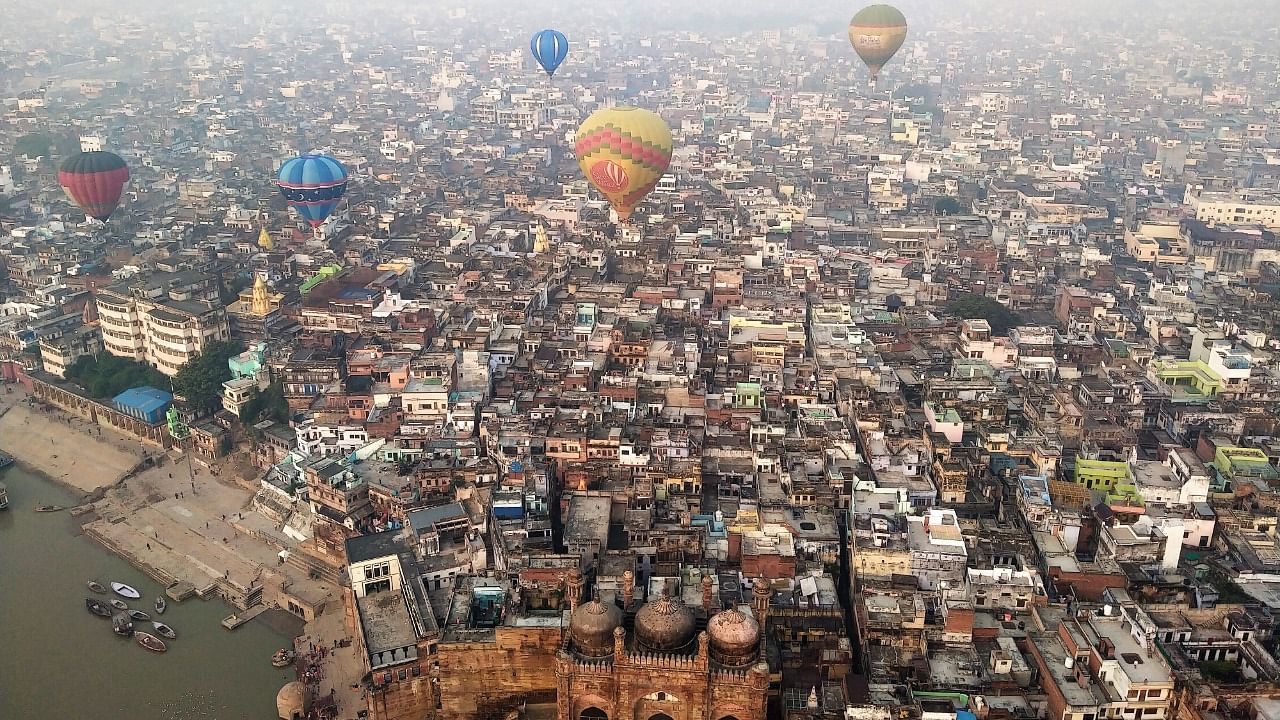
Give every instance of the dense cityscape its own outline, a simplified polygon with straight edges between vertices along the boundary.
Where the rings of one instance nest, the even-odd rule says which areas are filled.
[[[239,682],[191,652],[208,634],[284,645],[240,670],[272,686],[236,708],[192,694],[180,714],[112,696],[103,717],[451,720],[1280,720],[1280,317],[1280,3],[929,1],[863,6],[742,2],[357,3],[125,2],[109,10],[65,0],[12,0],[0,41],[0,509],[0,569],[55,532],[127,562],[89,577],[6,571],[0,585],[48,588],[48,596],[0,594],[9,616],[54,605],[77,617],[68,631],[193,683],[182,691],[232,696]],[[20,628],[0,663],[0,718],[36,718],[80,676],[128,684],[129,663],[104,662],[63,676],[37,671],[37,630]],[[195,621],[197,605],[227,617]]]

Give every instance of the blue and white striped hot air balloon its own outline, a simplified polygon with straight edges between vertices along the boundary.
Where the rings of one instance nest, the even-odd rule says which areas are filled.
[[[322,225],[345,193],[348,175],[341,163],[332,157],[320,154],[306,154],[285,162],[279,171],[277,183],[282,195],[314,228]]]
[[[544,29],[533,34],[530,45],[532,54],[537,63],[546,71],[549,77],[554,75],[556,70],[566,58],[568,50],[568,40],[564,34],[554,29]]]

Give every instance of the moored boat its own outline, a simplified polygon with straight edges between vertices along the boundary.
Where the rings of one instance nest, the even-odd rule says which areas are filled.
[[[140,598],[140,592],[132,587],[126,584],[118,582],[111,582],[110,585],[111,589],[117,594],[128,599],[136,599]]]
[[[7,468],[15,462],[14,458],[6,453],[0,452],[0,469]]]
[[[169,626],[159,621],[152,621],[152,624],[158,634],[169,639],[176,639],[177,636],[175,631]]]
[[[109,600],[110,605],[118,610],[127,612],[129,608],[127,604],[120,600],[115,598]]]
[[[138,632],[134,636],[137,644],[151,651],[162,653],[166,651],[167,647],[165,643],[157,637],[146,632]]]
[[[167,603],[164,597],[158,597],[155,599],[154,606],[155,611],[158,615],[164,613],[167,608]]]
[[[113,613],[112,608],[105,603],[94,598],[85,598],[87,610],[93,614],[100,617],[111,617]]]
[[[113,631],[118,635],[127,637],[134,634],[134,630],[132,621],[126,613],[117,613],[112,616]]]
[[[64,508],[63,506],[53,505],[42,505],[35,508],[35,512],[40,513],[46,513],[62,511]]]
[[[108,591],[104,586],[94,580],[90,580],[87,584],[90,590],[96,593],[104,594]]]
[[[129,613],[130,617],[135,621],[142,622],[147,622],[151,620],[150,616],[146,613],[138,610],[130,610]]]
[[[271,661],[273,666],[279,668],[288,666],[294,662],[296,655],[294,651],[281,648],[273,655]]]
[[[0,510],[7,509],[8,505],[7,488],[4,483],[0,483]]]

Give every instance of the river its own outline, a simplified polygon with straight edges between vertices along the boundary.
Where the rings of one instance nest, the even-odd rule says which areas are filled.
[[[293,675],[292,669],[273,669],[269,661],[273,651],[290,643],[291,633],[301,626],[283,613],[268,613],[230,633],[219,622],[232,611],[222,601],[193,599],[171,604],[161,619],[179,634],[164,654],[153,653],[112,633],[109,621],[86,612],[87,579],[130,583],[144,595],[130,605],[153,614],[152,602],[163,588],[142,573],[79,533],[79,523],[67,513],[34,513],[33,508],[41,504],[75,505],[75,498],[65,490],[16,466],[0,473],[9,490],[10,508],[0,512],[0,667],[0,718],[19,720],[47,718],[115,718],[131,720],[270,720],[275,717],[275,694]]]

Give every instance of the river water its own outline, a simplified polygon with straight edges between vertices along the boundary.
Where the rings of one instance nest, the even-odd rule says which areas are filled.
[[[139,571],[80,534],[78,523],[66,513],[34,513],[33,508],[41,504],[75,505],[75,499],[63,489],[16,466],[0,473],[9,490],[10,509],[0,512],[0,684],[0,718],[7,720],[39,720],[45,718],[104,718],[135,720],[270,720],[275,717],[275,693],[292,678],[292,669],[275,669],[269,664],[272,652],[289,644],[294,624],[278,620],[278,629],[263,621],[271,612],[229,633],[219,622],[232,611],[222,601],[193,599],[170,605],[161,619],[178,633],[166,653],[156,654],[112,633],[109,621],[86,612],[84,599],[94,594],[85,586],[88,579],[129,583],[144,595],[129,605],[154,615],[152,604],[163,588]]]

